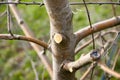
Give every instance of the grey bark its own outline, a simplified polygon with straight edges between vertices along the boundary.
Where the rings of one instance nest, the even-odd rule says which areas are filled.
[[[72,72],[72,73],[62,68],[62,64],[63,65],[65,61],[73,61],[74,59],[74,51],[76,40],[74,39],[76,39],[74,34],[73,34],[72,17],[73,15],[71,10],[69,6],[69,4],[67,0],[44,0],[45,6],[47,10],[50,20],[50,34],[51,44],[51,48],[53,55],[53,80],[75,80],[75,72]],[[56,43],[53,38],[56,33],[58,33],[62,35],[63,39],[60,43]]]

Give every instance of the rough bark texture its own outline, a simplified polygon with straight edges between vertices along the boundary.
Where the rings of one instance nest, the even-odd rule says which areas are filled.
[[[65,69],[62,68],[62,63],[63,65],[65,61],[73,61],[74,59],[74,53],[75,43],[76,39],[73,33],[72,22],[72,15],[73,17],[71,9],[69,8],[69,4],[67,0],[44,0],[45,6],[47,10],[50,20],[50,34],[51,44],[51,48],[53,55],[53,80],[75,80],[75,72],[70,73],[70,72],[65,70]],[[56,43],[54,39],[54,35],[57,34],[61,34],[62,38],[63,37],[61,42],[60,43]]]

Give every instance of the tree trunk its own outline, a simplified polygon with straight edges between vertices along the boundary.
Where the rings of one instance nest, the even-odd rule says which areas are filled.
[[[70,9],[68,0],[44,0],[45,6],[47,10],[50,20],[50,34],[51,44],[51,48],[53,56],[53,80],[75,80],[75,72],[71,72],[67,71],[66,70],[62,68],[62,64],[63,65],[65,61],[73,61],[74,59],[74,52],[76,40],[74,33],[73,35],[72,19],[73,14],[72,13],[71,9]]]

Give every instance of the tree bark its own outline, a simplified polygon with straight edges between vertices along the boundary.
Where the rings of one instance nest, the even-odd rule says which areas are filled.
[[[73,15],[71,9],[70,9],[68,0],[44,0],[45,6],[50,19],[50,34],[51,44],[51,48],[53,55],[53,80],[75,80],[75,72],[70,72],[62,68],[62,64],[63,65],[65,61],[74,61],[74,52],[76,40],[75,35],[73,34],[72,17]]]
[[[73,32],[72,19],[73,15],[71,9],[70,9],[68,0],[44,0],[44,3],[47,10],[48,16],[49,14],[50,24],[50,35],[51,45],[50,43],[52,53],[53,55],[53,80],[76,80],[75,77],[75,70],[72,69],[77,69],[81,66],[80,63],[82,64],[81,62],[80,59],[76,61],[74,61],[74,55],[75,57],[74,50],[75,52],[75,47],[80,40],[87,36],[91,34],[107,28],[109,28],[117,25],[120,24],[120,17],[109,19],[111,20],[104,21],[98,24],[94,24],[92,30],[89,26],[79,31],[75,32],[75,35]],[[92,60],[90,55],[88,55],[88,56],[90,60],[88,60],[88,57],[86,60],[84,59],[81,60],[85,60],[84,64]],[[74,65],[74,66],[72,65],[73,63]],[[73,68],[70,67],[72,66]]]

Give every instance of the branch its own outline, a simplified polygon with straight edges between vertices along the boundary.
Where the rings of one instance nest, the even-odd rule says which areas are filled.
[[[30,30],[28,26],[24,21],[21,16],[15,4],[9,4],[10,8],[18,23],[21,28],[27,37],[30,37],[35,38],[35,36],[31,30]],[[52,73],[53,75],[52,71],[52,67],[50,63],[50,60],[47,59],[49,58],[45,55],[41,54],[43,50],[42,47],[39,46],[33,43],[30,43],[31,45],[37,53],[43,63],[48,71],[49,74],[52,79]],[[8,0],[8,2],[12,2],[12,0]]]
[[[116,17],[114,17],[110,19],[99,22],[92,25],[93,29],[91,30],[90,26],[88,26],[76,32],[75,33],[76,37],[77,35],[77,40],[76,44],[82,39],[89,35],[91,35],[93,33],[98,32],[105,29],[113,27],[120,24],[120,16]]]
[[[35,67],[35,62],[34,64],[33,60],[30,60],[32,68],[34,72],[35,76],[35,80],[39,80],[39,76],[37,71]]]
[[[75,54],[76,54],[83,49],[89,45],[93,40],[91,39],[79,47],[77,49],[76,47]],[[112,33],[118,33],[115,31],[109,31],[104,33],[100,36],[102,36]],[[99,36],[99,34],[95,36],[94,39],[97,39]]]
[[[36,1],[30,2],[24,2],[18,1],[20,2],[0,2],[0,4],[17,4],[30,5],[40,5],[41,6],[45,4],[42,2],[34,2]],[[87,5],[112,5],[110,4],[116,5],[120,5],[120,3],[118,2],[86,2]],[[73,5],[84,5],[84,3],[82,2],[71,2],[68,4]]]
[[[113,76],[119,79],[120,79],[120,73],[118,73],[109,68],[104,64],[100,62],[98,62],[98,66],[104,71]]]
[[[81,67],[84,66],[84,65],[89,63],[93,61],[93,59],[90,55],[90,53],[84,56],[81,56],[80,59],[78,59],[77,61],[71,62],[67,62],[63,64],[65,65],[61,66],[66,70],[72,72],[73,72],[77,70]],[[120,79],[120,74],[107,67],[107,66],[99,61],[97,61],[98,65],[102,70],[115,77],[119,79]],[[85,75],[86,77],[87,75],[88,74],[90,70],[88,70]],[[98,60],[97,58],[96,60]],[[84,77],[83,76],[83,78],[84,78]]]
[[[95,53],[93,52],[95,51],[91,52],[85,55],[82,55],[78,60],[71,62],[67,62],[63,63],[63,66],[62,67],[66,70],[72,72],[76,71],[77,70],[83,66],[92,62],[95,60],[98,60],[100,58],[100,54],[99,53]]]
[[[4,12],[0,14],[0,18],[4,16],[5,14],[6,16],[7,11],[4,11]]]
[[[94,61],[93,64],[92,62],[90,66],[82,76],[80,79],[81,80],[85,80],[85,79],[90,73],[90,72],[94,67]]]
[[[14,36],[12,36],[9,34],[0,34],[0,39],[11,40],[22,40],[32,42],[37,44],[45,48],[46,50],[48,47],[47,43],[44,42],[33,38],[20,35],[15,35],[14,33]]]
[[[118,2],[86,2],[87,5],[112,5],[110,4],[116,5],[120,5],[120,3]],[[70,2],[70,5],[84,5],[84,3],[82,2]]]
[[[113,71],[116,66],[117,62],[117,61],[119,57],[120,53],[120,48],[115,56],[115,57],[113,64],[112,69]]]
[[[72,72],[77,70],[85,65],[86,65],[94,61],[95,61],[99,60],[102,55],[104,55],[104,50],[108,49],[108,45],[109,47],[111,42],[109,42],[105,44],[103,48],[102,47],[99,53],[98,52],[94,54],[94,51],[91,52],[85,55],[82,54],[80,58],[78,60],[71,62],[67,62],[67,61],[63,63],[62,67],[66,70]],[[86,75],[88,72],[85,74]],[[94,55],[94,59],[93,57]],[[93,56],[92,57],[92,55],[93,55]]]
[[[112,4],[112,8],[114,17],[116,17],[117,16],[116,11],[115,5]],[[113,0],[109,0],[112,2],[113,2]]]

